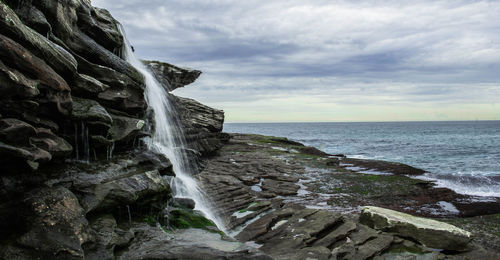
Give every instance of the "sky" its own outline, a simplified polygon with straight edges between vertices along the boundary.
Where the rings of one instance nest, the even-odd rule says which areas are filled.
[[[225,111],[226,122],[288,122],[474,120],[500,120],[500,1],[439,1],[431,0],[411,1],[389,0],[354,1],[316,0],[301,1],[289,0],[91,0],[94,6],[108,9],[114,17],[123,24],[129,40],[140,58],[163,61],[183,67],[198,69],[204,72],[195,83],[174,91],[176,95],[193,98],[205,104]]]

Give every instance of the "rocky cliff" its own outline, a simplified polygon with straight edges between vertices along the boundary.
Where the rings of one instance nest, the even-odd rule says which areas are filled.
[[[125,39],[119,28],[120,24],[105,10],[92,7],[90,0],[0,0],[0,235],[0,259],[112,259],[124,254],[126,259],[137,257],[141,252],[130,253],[130,248],[141,247],[131,241],[141,241],[140,233],[165,233],[156,223],[162,222],[166,226],[174,228],[191,220],[202,227],[214,225],[182,203],[167,207],[172,202],[169,181],[175,174],[167,157],[147,151],[140,138],[150,135],[154,125],[144,97],[144,77],[125,60],[122,54]],[[223,112],[203,105],[194,100],[169,95],[170,99],[179,112],[179,118],[185,129],[187,143],[193,163],[199,163],[200,156],[213,154],[226,136],[221,133],[224,116]],[[166,63],[145,61],[166,90],[170,91],[194,82],[200,75],[200,71],[182,68]],[[236,256],[238,252],[224,252],[211,247],[195,250],[190,254]],[[167,251],[178,245],[163,237],[165,245],[163,255],[173,255]]]

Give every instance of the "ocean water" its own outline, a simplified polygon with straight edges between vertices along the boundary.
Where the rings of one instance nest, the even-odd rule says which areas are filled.
[[[362,122],[336,123],[228,123],[224,124],[224,131],[231,133],[251,133],[276,136],[281,136],[315,147],[332,154],[342,153],[349,157],[369,159],[377,159],[403,163],[428,171],[425,175],[419,178],[435,180],[439,186],[451,188],[459,193],[472,195],[500,197],[500,121],[448,121],[446,122]]]

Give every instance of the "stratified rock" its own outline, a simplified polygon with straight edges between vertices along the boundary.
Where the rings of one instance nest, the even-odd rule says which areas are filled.
[[[221,110],[215,109],[202,104],[195,100],[187,98],[178,97],[174,97],[175,103],[178,107],[180,117],[184,120],[182,123],[190,127],[206,129],[210,132],[218,132],[222,131],[224,120],[224,112]]]
[[[68,142],[52,133],[51,130],[43,128],[36,128],[20,120],[12,118],[5,118],[0,120],[0,154],[2,155],[0,160],[10,162],[4,168],[13,168],[17,165],[18,161],[24,161],[30,168],[34,169],[38,168],[39,163],[48,161],[55,157],[59,157],[67,155],[71,153],[72,147]]]
[[[181,68],[171,64],[163,62],[157,61],[147,61],[142,61],[153,73],[157,81],[165,88],[167,92],[183,87],[192,83],[201,75],[201,71],[187,68]]]
[[[29,223],[28,231],[16,240],[21,246],[36,250],[42,255],[55,259],[84,259],[84,253],[82,247],[84,243],[91,241],[91,235],[87,220],[85,218],[85,213],[78,201],[75,195],[65,188],[61,187],[54,187],[35,190],[26,195],[25,201],[30,213],[28,217],[27,223]]]
[[[356,223],[343,217],[338,213],[321,210],[309,209],[294,205],[289,205],[263,216],[243,229],[235,238],[244,241],[254,240],[257,244],[262,244],[261,250],[278,259],[305,259],[309,257],[317,259],[368,259],[379,254],[388,248],[393,241],[393,235],[381,234],[367,227],[359,228]]]
[[[299,190],[300,186],[294,183],[289,182],[285,181],[280,181],[269,179],[265,179],[262,184],[262,190],[269,192],[271,192],[278,195],[296,195],[298,190]]]
[[[78,74],[74,80],[74,84],[71,88],[73,94],[76,94],[80,96],[87,97],[95,97],[100,93],[105,91],[110,88],[109,86],[105,84],[94,78],[84,74]]]
[[[204,155],[210,154],[217,150],[221,147],[224,136],[220,133],[222,130],[224,119],[224,112],[204,105],[192,99],[178,97],[171,95],[170,97],[176,106],[179,113],[179,117],[183,126],[185,135],[185,139],[189,148],[197,151]]]
[[[83,31],[91,32],[99,23],[93,22],[99,18],[91,16],[97,13],[90,11],[93,9],[90,5],[89,1],[78,0],[69,2],[63,1],[38,1],[33,3],[45,16],[51,23],[52,29],[52,33],[49,38],[55,42],[59,42],[73,54],[84,57],[91,62],[105,66],[127,75],[137,82],[142,82],[143,78],[141,74],[131,65],[98,43],[90,36]],[[106,39],[106,44],[109,49],[112,45],[116,45],[116,39],[112,39],[108,36],[111,34],[107,33],[100,40],[102,45]],[[113,28],[116,34],[120,34],[116,26],[119,22],[115,21],[115,28]],[[85,26],[93,23],[93,26]],[[116,48],[123,44],[119,44]]]
[[[37,81],[42,83],[36,87],[44,94],[36,100],[40,103],[50,103],[54,104],[53,110],[56,110],[65,115],[69,114],[71,110],[71,102],[70,89],[65,80],[61,77],[49,66],[42,60],[35,56],[21,45],[6,37],[0,34],[0,58],[4,64],[28,73]],[[33,82],[31,85],[34,87]],[[0,10],[2,9],[0,5]]]
[[[60,46],[51,41],[45,37],[47,35],[41,35],[37,32],[23,24],[22,22],[13,10],[3,2],[0,2],[0,23],[0,32],[10,37],[21,44],[33,53],[44,60],[51,65],[52,68],[63,75],[73,75],[76,71],[77,63],[74,57]],[[22,5],[22,1],[17,4]],[[50,1],[42,1],[46,3]]]
[[[376,207],[365,207],[360,216],[360,222],[376,229],[397,234],[403,237],[407,237],[412,238],[424,245],[428,247],[449,250],[454,250],[459,251],[466,250],[471,237],[470,232],[458,228],[452,225],[434,220],[417,217],[407,214],[387,209]]]

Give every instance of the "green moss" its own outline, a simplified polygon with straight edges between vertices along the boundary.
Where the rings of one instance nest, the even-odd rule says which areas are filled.
[[[191,227],[191,224],[185,220],[183,219],[174,219],[170,220],[170,225],[173,227],[181,229],[186,229]]]
[[[217,226],[213,222],[202,216],[195,214],[191,211],[181,210],[175,210],[170,213],[169,222],[172,227],[181,229],[192,228],[203,228],[211,226]]]
[[[143,221],[149,225],[153,225],[157,223],[158,221],[156,216],[149,215],[145,215],[143,218]]]
[[[428,253],[426,252],[425,252],[420,248],[416,246],[406,246],[402,244],[398,244],[391,247],[387,252],[389,253],[398,254],[405,253],[409,253],[418,255],[422,255]]]
[[[365,175],[363,176],[366,180],[373,181],[377,181],[379,178],[379,176],[375,175]]]

